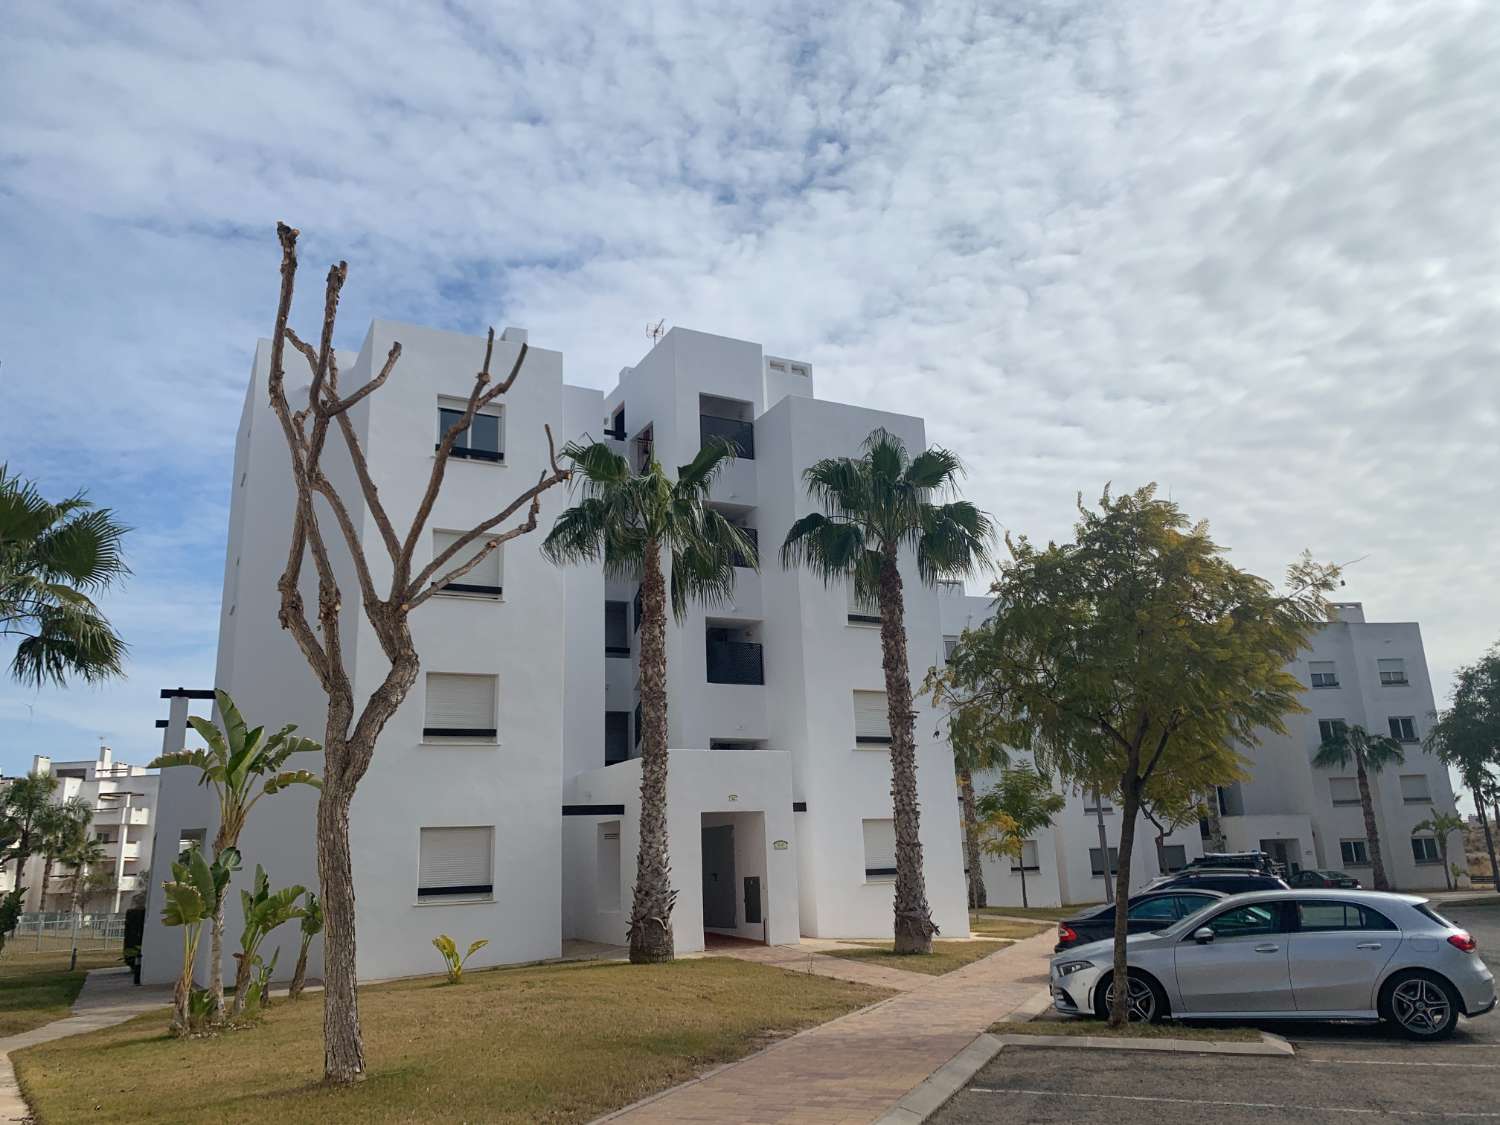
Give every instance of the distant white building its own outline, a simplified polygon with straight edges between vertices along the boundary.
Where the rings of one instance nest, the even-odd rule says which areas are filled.
[[[111,749],[102,745],[95,759],[53,762],[48,756],[34,755],[31,772],[55,776],[59,782],[52,799],[60,804],[78,797],[93,811],[89,833],[101,843],[106,860],[91,872],[96,886],[79,902],[84,911],[120,912],[136,892],[145,888],[151,864],[158,776],[147,768],[114,761]],[[53,862],[47,886],[42,885],[46,862],[41,854],[32,854],[21,882],[27,889],[24,911],[58,911],[71,909],[73,874],[60,862]],[[15,888],[15,863],[10,861],[0,875],[0,894]]]
[[[1325,771],[1311,764],[1320,744],[1339,723],[1398,739],[1405,752],[1404,764],[1370,776],[1385,869],[1392,885],[1400,890],[1441,889],[1446,885],[1436,839],[1415,827],[1436,811],[1454,811],[1455,801],[1446,767],[1420,746],[1435,705],[1418,624],[1414,623],[1368,623],[1361,603],[1337,603],[1337,620],[1320,628],[1305,653],[1287,668],[1307,689],[1300,698],[1308,713],[1287,717],[1288,735],[1263,732],[1257,746],[1242,748],[1249,780],[1219,790],[1221,824],[1229,851],[1263,850],[1294,872],[1304,868],[1344,870],[1370,887],[1373,874],[1354,770]],[[1073,792],[1052,828],[1027,844],[1027,893],[1033,905],[1103,901],[1105,876],[1094,800]],[[1197,824],[1178,830],[1157,846],[1157,829],[1143,816],[1137,829],[1130,879],[1134,889],[1204,853],[1206,831]],[[991,904],[1018,904],[1021,900],[1019,864],[987,857],[982,867]],[[986,598],[944,600],[944,631],[951,639],[989,614]],[[1102,817],[1113,864],[1119,837],[1118,813],[1106,803]],[[1465,867],[1463,834],[1455,831],[1449,839],[1449,861]],[[976,779],[977,787],[993,784],[995,777]]]
[[[894,859],[889,752],[878,630],[842,584],[829,588],[808,570],[782,570],[775,553],[792,522],[812,510],[800,474],[820,457],[857,454],[870,431],[883,425],[916,451],[927,444],[921,419],[815,399],[810,365],[765,354],[757,344],[674,328],[608,393],[565,384],[560,353],[531,347],[523,373],[501,403],[477,420],[451,464],[420,555],[438,550],[528,486],[545,463],[544,422],[560,439],[601,437],[636,464],[652,455],[673,471],[715,434],[736,440],[742,453],[714,487],[713,504],[760,537],[762,571],[740,568],[731,604],[693,608],[669,627],[670,840],[678,952],[700,950],[714,933],[770,942],[890,934]],[[366,980],[432,970],[431,937],[490,938],[476,965],[558,957],[565,937],[624,943],[638,837],[638,645],[635,583],[607,582],[600,567],[555,568],[539,554],[543,532],[570,499],[560,488],[546,495],[539,532],[515,541],[412,619],[423,675],[387,728],[352,808],[351,829],[359,915],[358,970]],[[237,437],[216,682],[254,723],[296,722],[309,737],[322,737],[323,697],[293,640],[278,627],[276,583],[285,561],[292,502],[287,449],[266,401],[269,343],[259,345]],[[350,412],[384,501],[399,527],[410,517],[431,468],[434,443],[468,393],[485,348],[481,338],[377,320],[357,355],[340,357],[347,385],[358,386],[397,338],[404,348],[396,377]],[[916,726],[928,898],[943,935],[965,935],[968,924],[952,759],[925,700],[919,698]],[[295,787],[258,805],[240,842],[246,865],[264,864],[274,883],[316,886],[312,791]],[[214,803],[189,770],[166,770],[162,780],[161,846],[213,836]],[[923,588],[907,557],[907,631],[913,684],[944,654],[938,592]],[[387,668],[361,617],[356,583],[344,573],[344,622],[356,697],[365,697]],[[144,948],[144,980],[172,978],[181,941],[158,923],[159,888],[154,888]],[[336,439],[325,468],[347,498],[359,495]],[[526,334],[509,328],[495,344],[494,370],[508,371]],[[180,746],[187,699],[175,695],[164,748]],[[356,501],[352,513],[380,561],[373,523]],[[288,390],[308,385],[300,357],[289,356]],[[237,933],[237,900],[230,898],[228,928]]]

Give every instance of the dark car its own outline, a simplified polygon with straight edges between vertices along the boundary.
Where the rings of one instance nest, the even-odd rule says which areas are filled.
[[[1342,871],[1303,869],[1290,878],[1288,882],[1294,888],[1360,889],[1361,885],[1358,880]]]
[[[1155,932],[1226,896],[1219,891],[1203,889],[1191,890],[1146,891],[1130,898],[1128,908],[1128,928],[1130,933]],[[1077,917],[1058,923],[1056,953],[1077,945],[1113,937],[1115,909],[1114,904],[1104,904]]]
[[[1163,878],[1148,889],[1155,891],[1170,889],[1204,889],[1218,891],[1228,895],[1267,890],[1281,890],[1290,889],[1287,883],[1278,876],[1256,871],[1238,871],[1227,869],[1204,869],[1200,870],[1187,870]]]

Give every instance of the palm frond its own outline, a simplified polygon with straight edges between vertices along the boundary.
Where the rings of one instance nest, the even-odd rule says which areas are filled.
[[[714,479],[736,458],[736,447],[726,439],[719,437],[711,437],[704,442],[692,461],[678,468],[677,488],[678,492],[687,492],[699,497],[706,497]]]
[[[923,505],[915,538],[918,572],[924,583],[931,584],[941,580],[972,576],[980,568],[988,565],[994,540],[994,528],[988,516],[968,501],[955,501],[941,505]]]
[[[956,454],[940,447],[932,447],[913,457],[904,474],[905,482],[911,487],[939,493],[951,489],[964,472],[962,463]]]

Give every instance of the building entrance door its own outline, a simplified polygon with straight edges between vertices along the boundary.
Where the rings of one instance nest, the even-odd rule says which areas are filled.
[[[1260,850],[1284,867],[1288,876],[1294,875],[1301,870],[1301,858],[1300,841],[1293,839],[1278,838],[1260,840]]]
[[[734,825],[712,827],[703,826],[701,852],[703,894],[703,924],[705,928],[736,929],[737,903],[734,855]]]

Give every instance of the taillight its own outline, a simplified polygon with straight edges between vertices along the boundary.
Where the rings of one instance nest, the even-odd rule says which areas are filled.
[[[1474,953],[1477,948],[1477,943],[1471,935],[1464,931],[1458,931],[1447,938],[1448,943],[1464,953]]]
[[[1075,942],[1079,939],[1077,933],[1070,927],[1064,923],[1059,923],[1058,928],[1058,942],[1062,944]]]

